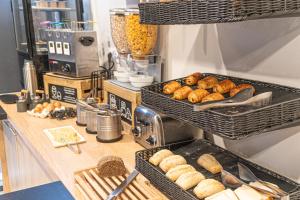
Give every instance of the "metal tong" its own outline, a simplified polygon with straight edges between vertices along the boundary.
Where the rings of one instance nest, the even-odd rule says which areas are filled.
[[[223,169],[221,172],[222,183],[226,186],[232,188],[238,188],[242,186],[243,185],[245,185],[254,189],[258,191],[271,197],[276,199],[280,199],[280,196],[276,194],[266,190],[248,184],[239,179],[235,176],[229,172]]]
[[[221,101],[217,101],[208,103],[201,105],[194,105],[194,111],[203,111],[214,108],[232,107],[237,106],[244,106],[248,105],[257,106],[265,106],[270,104],[272,100],[272,92],[267,92],[257,95],[253,97],[254,93],[254,89],[252,88],[248,88],[241,91],[233,97],[231,97]]]
[[[262,180],[255,176],[255,175],[248,167],[241,163],[238,163],[238,165],[239,175],[242,180],[250,182],[258,182],[265,186],[269,188],[273,191],[278,195],[279,195],[281,200],[289,200],[289,194],[281,189],[277,186],[273,184]]]

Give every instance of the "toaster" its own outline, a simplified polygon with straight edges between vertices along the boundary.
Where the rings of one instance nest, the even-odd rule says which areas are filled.
[[[135,109],[134,114],[134,128],[132,129],[132,133],[136,142],[146,148],[150,148],[157,147],[180,142],[192,140],[202,137],[202,130],[198,128],[192,126],[182,121],[178,121],[152,109],[146,107],[141,105]]]

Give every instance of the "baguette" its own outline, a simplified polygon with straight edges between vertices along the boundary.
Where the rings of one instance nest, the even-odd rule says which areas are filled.
[[[194,167],[190,165],[179,165],[175,167],[170,169],[166,174],[166,177],[170,179],[172,181],[176,181],[181,175],[185,173],[190,172],[196,171]]]
[[[173,154],[170,150],[164,149],[162,150],[161,150],[157,152],[151,157],[150,156],[149,162],[156,166],[159,165],[160,162],[165,158],[169,156],[173,155]]]
[[[203,199],[210,196],[220,192],[224,190],[225,190],[225,186],[216,180],[212,179],[206,179],[202,181],[194,188],[193,192],[199,199]]]
[[[231,189],[226,189],[228,190],[225,190],[221,192],[215,194],[209,197],[205,198],[205,200],[239,200],[235,194]]]
[[[214,174],[220,173],[222,169],[222,167],[221,165],[212,155],[208,154],[204,154],[198,158],[197,163],[204,168],[210,172]]]
[[[248,186],[244,185],[238,188],[234,191],[237,196],[240,200],[272,200],[272,197],[267,196],[260,193],[254,189]]]
[[[201,182],[201,181],[205,179],[205,176],[199,172],[197,171],[193,171],[195,172],[188,172],[183,174],[177,179],[176,184],[182,188],[182,189],[187,190],[195,186]]]
[[[172,168],[178,166],[178,165],[182,165],[187,163],[185,159],[185,158],[181,157],[183,156],[177,155],[174,155],[167,157],[162,160],[159,165],[160,168],[166,173]]]

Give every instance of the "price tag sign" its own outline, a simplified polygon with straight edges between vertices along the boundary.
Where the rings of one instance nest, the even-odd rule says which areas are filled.
[[[77,90],[76,88],[72,88],[68,87],[55,85],[53,84],[49,84],[48,88],[49,90],[49,95],[50,99],[67,103],[76,104],[77,94]]]
[[[108,93],[108,104],[109,104],[111,109],[116,109],[122,113],[122,120],[130,124],[132,123],[132,103],[114,94],[110,93]]]

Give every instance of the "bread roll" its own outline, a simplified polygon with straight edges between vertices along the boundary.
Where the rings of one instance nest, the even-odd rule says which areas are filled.
[[[212,179],[206,179],[202,181],[194,188],[193,192],[199,199],[203,199],[210,196],[220,192],[224,190],[226,190],[225,189],[224,185],[216,180]]]
[[[166,177],[173,181],[176,181],[181,175],[185,173],[190,172],[196,171],[194,167],[190,165],[179,165],[175,167],[170,169],[166,174]]]
[[[101,177],[105,177],[120,176],[125,175],[127,171],[123,161],[121,158],[114,156],[106,156],[102,158],[101,158],[97,166],[98,175]]]
[[[212,155],[208,154],[203,154],[202,157],[201,155],[197,161],[198,164],[207,170],[214,174],[220,173],[222,169],[222,166],[221,165]]]
[[[162,150],[161,150],[157,152],[151,157],[150,156],[149,162],[156,166],[159,165],[162,160],[167,157],[173,155],[173,154],[170,150],[164,149]]]
[[[47,108],[49,104],[48,102],[44,102],[42,106],[44,107],[42,108]]]
[[[205,176],[199,172],[197,171],[193,171],[195,172],[188,172],[183,174],[177,179],[176,184],[179,185],[182,189],[187,190],[195,186],[201,182],[201,181],[205,179]]]
[[[219,93],[213,93],[208,95],[202,99],[202,103],[207,102],[213,101],[217,101],[224,100],[225,99],[223,95]]]
[[[168,94],[168,95],[172,94],[177,90],[180,88],[181,88],[181,84],[179,82],[175,81],[172,81],[168,83],[164,86],[163,91],[164,94]]]
[[[240,200],[272,200],[272,198],[268,196],[262,194],[248,186],[244,185],[238,188],[234,191],[236,195],[239,199]]]
[[[188,95],[188,100],[192,103],[197,103],[201,102],[204,97],[210,94],[209,93],[207,90],[201,89],[197,89],[193,91]]]
[[[174,155],[167,157],[162,160],[159,165],[159,166],[165,173],[169,171],[170,169],[179,165],[182,165],[187,163],[184,157],[183,157],[179,155]]]
[[[227,189],[227,190],[222,191],[213,195],[209,197],[205,198],[205,200],[239,200],[235,194],[231,189]]]
[[[216,93],[219,93],[224,94],[230,92],[230,90],[236,87],[235,83],[234,83],[230,80],[224,80],[222,81],[218,84],[213,87],[213,91]]]
[[[202,76],[202,74],[200,73],[195,73],[187,77],[185,81],[187,85],[191,86],[197,84],[197,83],[200,79]]]
[[[233,97],[234,96],[241,91],[248,88],[253,88],[253,89],[255,93],[255,89],[252,85],[248,84],[242,84],[240,85],[239,85],[236,87],[230,90],[230,97]]]
[[[174,92],[174,98],[177,100],[183,100],[187,98],[189,97],[187,96],[191,93],[190,92],[194,91],[188,86],[185,86],[179,89]]]
[[[204,79],[198,81],[198,88],[201,89],[209,89],[213,88],[217,83],[218,85],[218,79],[212,76],[207,76],[209,77],[205,77]]]

